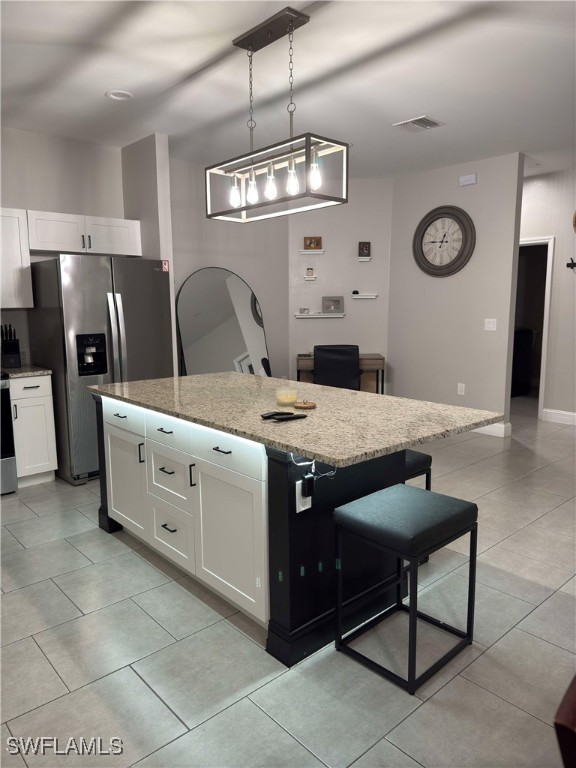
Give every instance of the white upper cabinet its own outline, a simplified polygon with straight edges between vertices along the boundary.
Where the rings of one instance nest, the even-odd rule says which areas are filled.
[[[140,222],[135,220],[84,216],[69,214],[28,210],[28,229],[30,248],[31,250],[127,255],[142,255],[140,228]]]
[[[1,244],[1,305],[3,309],[32,308],[33,303],[27,223],[25,210],[2,208],[0,212]]]

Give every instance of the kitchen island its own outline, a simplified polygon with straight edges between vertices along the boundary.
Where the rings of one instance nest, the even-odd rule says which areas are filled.
[[[301,383],[297,383],[298,397],[318,403],[302,420],[277,423],[263,420],[260,414],[276,410],[275,391],[283,380],[233,373],[220,373],[91,387],[98,411],[101,462],[102,502],[99,527],[109,531],[133,524],[132,517],[114,512],[128,492],[132,504],[136,485],[142,486],[133,509],[151,510],[152,521],[135,521],[141,529],[129,528],[268,627],[267,650],[289,667],[330,640],[333,635],[334,538],[332,508],[403,480],[404,448],[501,421],[504,414]],[[382,583],[394,565],[356,544],[345,555],[349,596],[365,594],[351,623],[372,613],[375,604],[385,605],[388,593]],[[131,480],[113,494],[114,462],[130,461],[131,454],[146,476],[140,481]],[[302,496],[301,478],[312,473],[310,497]],[[178,537],[192,518],[181,542],[167,541],[166,530]],[[223,508],[239,506],[228,517]],[[132,465],[122,465],[124,477]],[[136,430],[127,442],[129,429]]]

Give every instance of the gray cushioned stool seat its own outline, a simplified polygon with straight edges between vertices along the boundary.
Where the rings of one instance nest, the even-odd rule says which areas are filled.
[[[469,528],[477,519],[477,507],[474,503],[403,484],[399,484],[374,493],[335,509],[334,516],[337,525],[407,557],[416,557],[426,550],[433,548],[460,531]]]
[[[376,492],[336,508],[334,514],[336,537],[336,563],[337,579],[335,648],[412,693],[473,641],[478,508],[474,503],[401,483]],[[418,567],[422,559],[468,533],[470,537],[470,552],[468,568],[468,594],[465,630],[453,626],[442,620],[418,610]],[[384,557],[393,558],[397,569],[382,581],[379,587],[394,588],[395,600],[391,603],[390,591],[382,610],[377,610],[369,620],[363,615],[353,614],[353,606],[365,598],[365,593],[344,599],[344,577],[348,554],[343,542],[348,537],[360,539],[369,547],[379,549]],[[387,668],[351,645],[356,639],[395,612],[408,612],[408,625],[407,674],[401,677],[395,669]],[[453,646],[425,670],[417,672],[417,621],[423,621],[459,638]],[[409,598],[408,604],[404,599],[407,590]]]
[[[423,452],[406,449],[405,454],[405,473],[407,477],[411,477],[423,474],[431,468],[432,460],[432,456]]]

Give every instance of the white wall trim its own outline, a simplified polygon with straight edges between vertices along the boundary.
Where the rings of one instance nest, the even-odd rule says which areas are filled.
[[[553,409],[543,409],[540,418],[545,421],[553,422],[563,424],[572,425],[576,425],[576,412],[570,412]]]
[[[495,424],[489,425],[472,430],[474,432],[487,435],[504,438],[505,437],[509,437],[512,433],[512,424],[509,422],[500,422]]]

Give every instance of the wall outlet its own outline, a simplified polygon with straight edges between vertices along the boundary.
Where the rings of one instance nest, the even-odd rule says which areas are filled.
[[[29,365],[29,354],[27,349],[21,349],[20,351],[20,355],[21,365]]]
[[[457,386],[457,394],[460,395],[464,395],[465,393],[465,384],[463,383],[458,383]]]
[[[495,319],[485,319],[484,324],[484,330],[489,331],[496,331],[497,329],[497,320]]]
[[[303,496],[302,492],[302,488],[303,484],[302,480],[298,480],[295,484],[295,493],[296,513],[303,511],[312,507],[312,496]]]

